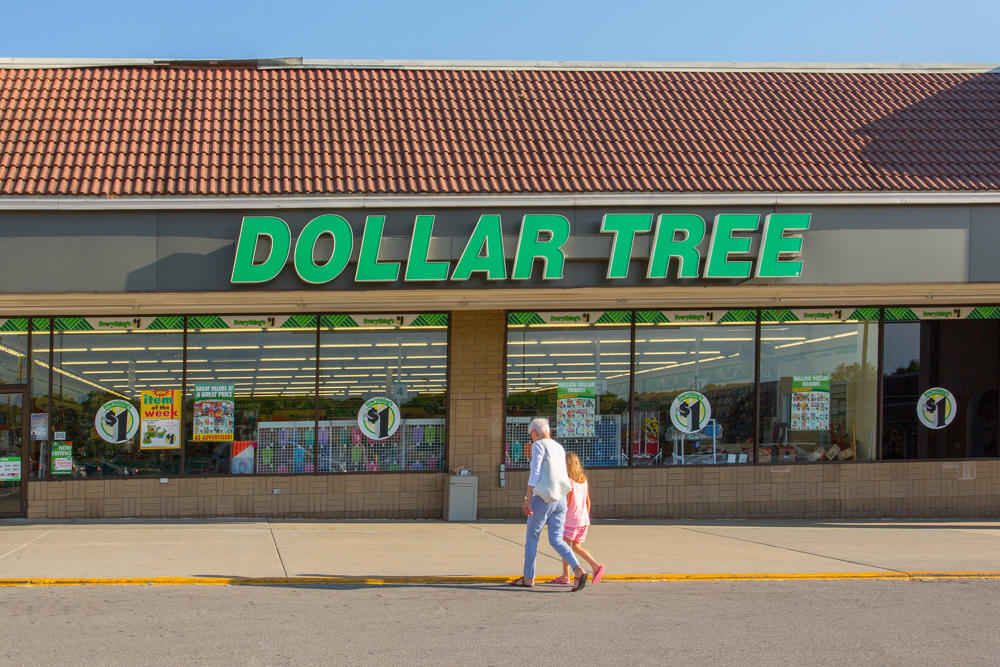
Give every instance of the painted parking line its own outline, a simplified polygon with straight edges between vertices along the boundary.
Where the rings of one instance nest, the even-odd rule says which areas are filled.
[[[157,577],[137,578],[46,578],[0,579],[0,587],[25,586],[120,586],[165,585],[174,586],[197,585],[255,586],[350,585],[377,586],[381,585],[488,584],[502,584],[513,580],[515,576],[386,576],[382,577],[336,576],[330,577]],[[646,574],[604,575],[604,581],[632,582],[713,582],[736,581],[823,581],[846,580],[887,580],[906,581],[974,579],[1000,579],[1000,571],[933,571],[897,572],[779,573]]]

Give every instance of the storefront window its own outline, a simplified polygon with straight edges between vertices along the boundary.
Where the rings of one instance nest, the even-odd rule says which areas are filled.
[[[11,514],[20,512],[23,486],[22,466],[24,454],[24,398],[21,389],[26,382],[29,370],[28,339],[28,320],[24,318],[0,319],[0,385],[15,385],[11,390],[0,393],[0,514]],[[28,413],[34,412],[34,408],[29,408]]]
[[[45,479],[53,477],[53,463],[51,445],[51,434],[49,409],[50,339],[50,320],[46,318],[32,318],[29,323],[32,329],[31,342],[32,349],[31,360],[31,426],[29,434],[31,466],[29,475],[33,479]],[[59,457],[60,452],[65,453],[67,447],[63,445],[57,451],[56,467],[61,475],[65,475],[65,469],[73,464],[65,456]]]
[[[554,436],[588,466],[718,464],[802,462],[875,460],[880,441],[883,459],[1000,457],[1000,308],[885,308],[882,434],[876,433],[879,307],[816,310],[764,310],[760,312],[759,401],[754,391],[757,310],[691,311],[510,312],[507,318],[506,465],[516,468],[528,465],[527,426],[533,417],[548,417]],[[445,469],[448,355],[446,314],[272,315],[0,319],[0,384],[30,385],[29,470],[33,479],[167,475],[185,474],[277,474]],[[375,404],[370,430],[357,422],[362,405],[381,397],[398,405],[398,413]],[[180,406],[180,426],[169,426],[163,404]]]
[[[634,368],[636,412],[630,440],[630,452],[635,465],[715,464],[749,463],[753,461],[755,334],[756,310],[682,312],[641,311],[637,313]]]
[[[553,436],[569,451],[576,452],[585,466],[617,466],[623,463],[623,443],[628,432],[631,334],[631,311],[563,313],[512,312],[508,314],[506,430],[506,465],[513,467],[527,467],[531,455],[527,425],[534,417],[547,417],[553,427]]]
[[[4,384],[11,385],[23,384],[27,381],[28,367],[28,318],[11,318],[9,319],[0,319],[0,385]]]
[[[447,315],[438,313],[419,314],[343,314],[322,316],[320,322],[319,445],[319,472],[362,471],[445,470],[447,391]],[[360,428],[358,416],[362,406],[377,398],[387,398],[399,407],[400,419],[397,425],[391,407],[381,402],[372,403],[367,410],[372,415],[365,429]]]
[[[758,461],[762,463],[841,460],[854,461],[875,459],[877,394],[876,389],[878,308],[861,309],[799,310],[764,310],[761,316],[761,436]]]
[[[51,477],[111,477],[176,474],[180,473],[180,442],[179,423],[172,424],[162,411],[177,403],[182,382],[183,362],[183,317],[134,318],[91,318],[59,317],[53,323],[52,367],[53,429],[57,436],[48,455]],[[42,359],[50,354],[46,338],[39,336],[33,351]],[[139,416],[155,406],[157,410],[144,419]]]
[[[187,343],[187,371],[185,404],[185,465],[187,474],[286,474],[315,472],[315,439],[316,317],[311,315],[285,316],[257,315],[217,316],[188,316]]]
[[[1000,372],[1000,320],[995,308],[936,307],[930,308],[887,308],[884,338],[883,415],[883,459],[920,459],[998,457],[998,376]]]

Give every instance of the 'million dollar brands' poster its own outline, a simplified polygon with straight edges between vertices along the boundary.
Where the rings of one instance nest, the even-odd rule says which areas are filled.
[[[797,375],[793,377],[791,400],[790,430],[818,431],[830,430],[830,374],[817,374],[815,375]]]
[[[594,381],[578,381],[576,382],[562,382],[558,384],[557,395],[557,416],[556,435],[559,439],[578,437],[595,437],[596,394]]]

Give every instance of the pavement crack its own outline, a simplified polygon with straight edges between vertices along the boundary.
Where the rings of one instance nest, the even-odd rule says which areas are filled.
[[[462,524],[468,527],[477,529],[481,532],[490,536],[517,546],[522,549],[524,548],[524,543],[506,537],[492,532],[475,524]],[[537,555],[561,562],[562,561],[561,557],[538,551]],[[539,545],[542,543],[540,538]]]
[[[816,553],[794,548],[777,545],[759,541],[725,535],[721,535],[710,531],[698,530],[693,528],[681,526],[682,529],[701,534],[773,548],[792,552],[841,562],[859,566],[873,568],[879,570],[901,574],[909,574],[907,571],[899,570],[864,562],[851,560],[823,554]]]
[[[0,554],[0,558],[3,558],[19,550],[24,548],[50,534],[55,530],[49,530],[29,541],[2,554]]]
[[[270,535],[272,537],[272,541],[281,566],[282,567],[283,575],[286,579],[288,576],[287,569],[286,569],[280,549],[277,544],[273,529],[270,522],[268,520],[267,524]]]

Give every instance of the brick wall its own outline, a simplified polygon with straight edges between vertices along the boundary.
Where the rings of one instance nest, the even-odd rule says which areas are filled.
[[[809,465],[599,469],[589,471],[594,516],[602,518],[781,518],[990,517],[1000,516],[1000,460],[929,462],[836,463]],[[86,480],[30,483],[28,518],[63,518],[269,516],[348,518],[441,518],[447,474],[362,474],[190,479]],[[508,472],[508,487],[500,489],[495,472],[479,474],[479,518],[521,519],[520,506],[527,479],[526,471]]]
[[[839,463],[774,466],[706,466],[667,468],[600,469],[588,471],[594,517],[612,518],[832,518],[931,517],[995,517],[1000,515],[1000,460],[975,461]],[[518,518],[527,476],[525,470],[507,474],[510,479],[504,507],[490,509],[490,518]]]
[[[28,518],[198,517],[271,516],[350,518],[440,518],[443,512],[443,497],[446,475],[430,473],[408,474],[359,474],[255,477],[171,478],[164,484],[158,479],[120,479],[35,482],[29,484]]]
[[[495,508],[504,506],[505,493],[496,483],[503,458],[503,430],[505,411],[505,378],[506,315],[505,311],[456,311],[451,317],[448,435],[448,465],[451,470],[466,468],[479,477],[478,509],[483,517]]]

